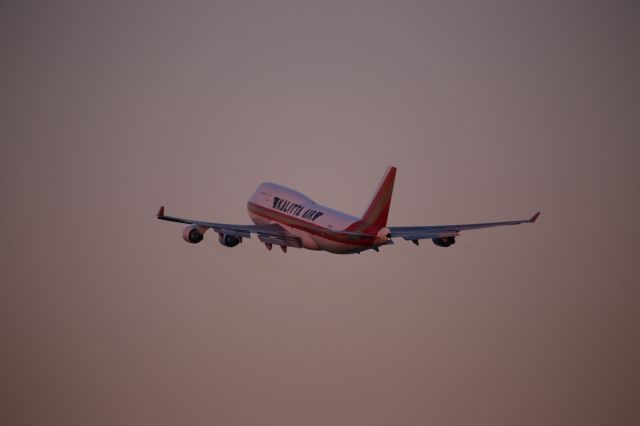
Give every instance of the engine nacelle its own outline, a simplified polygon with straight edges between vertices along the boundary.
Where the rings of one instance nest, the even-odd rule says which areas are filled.
[[[220,233],[219,236],[219,241],[223,246],[230,247],[234,247],[240,243],[241,242],[240,238],[233,235],[226,234]]]
[[[189,226],[184,228],[182,236],[185,241],[194,244],[201,242],[203,239],[203,233],[195,226]]]
[[[442,247],[448,247],[453,244],[455,244],[455,237],[451,236],[452,237],[447,237],[433,238],[432,240],[435,245]]]

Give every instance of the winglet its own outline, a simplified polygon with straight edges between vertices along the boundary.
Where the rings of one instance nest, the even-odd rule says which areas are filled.
[[[164,216],[164,206],[161,206],[159,210],[158,209],[157,218],[163,218]]]
[[[536,214],[532,216],[529,220],[530,223],[535,223],[537,219],[540,214],[540,212],[537,212]]]

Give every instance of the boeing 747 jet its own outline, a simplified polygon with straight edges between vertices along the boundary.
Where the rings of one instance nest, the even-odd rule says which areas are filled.
[[[338,254],[358,253],[371,249],[378,251],[380,246],[393,244],[393,238],[400,237],[417,245],[421,239],[431,239],[434,244],[441,247],[450,247],[462,231],[501,226],[535,222],[541,212],[536,213],[530,219],[498,222],[454,225],[396,227],[387,224],[396,172],[396,167],[389,167],[385,173],[362,217],[356,217],[319,205],[308,197],[294,190],[272,183],[261,183],[247,202],[248,214],[254,225],[238,225],[208,222],[165,215],[164,206],[160,207],[156,218],[163,220],[187,224],[182,234],[184,240],[194,244],[202,241],[206,232],[211,228],[218,234],[220,243],[227,247],[234,247],[254,233],[269,251],[276,244],[286,253],[288,247],[322,250]]]

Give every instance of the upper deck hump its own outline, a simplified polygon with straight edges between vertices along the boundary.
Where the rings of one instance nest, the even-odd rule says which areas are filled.
[[[274,211],[298,218],[322,227],[335,230],[340,230],[344,229],[360,218],[347,214],[319,204],[301,192],[292,189],[281,185],[269,182],[265,182],[259,185],[249,201]]]
[[[264,182],[258,186],[256,192],[260,192],[265,193],[272,196],[284,196],[288,197],[292,201],[301,202],[309,204],[317,204],[312,199],[298,191],[292,189],[284,186],[269,182]]]

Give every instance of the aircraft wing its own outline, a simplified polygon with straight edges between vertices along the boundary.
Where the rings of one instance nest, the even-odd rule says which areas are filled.
[[[532,223],[536,221],[540,213],[540,211],[529,219],[521,220],[497,222],[470,224],[449,225],[431,226],[397,227],[388,227],[389,231],[388,238],[400,237],[412,241],[417,244],[418,240],[422,239],[445,238],[458,236],[461,231],[509,225],[515,225],[523,223]]]
[[[164,206],[161,206],[157,214],[158,219],[191,225],[199,228],[203,228],[203,232],[207,229],[212,229],[217,233],[243,238],[251,238],[251,234],[257,234],[259,239],[263,242],[276,245],[302,248],[301,240],[297,237],[278,224],[260,225],[242,225],[215,223],[171,216],[164,215]]]

